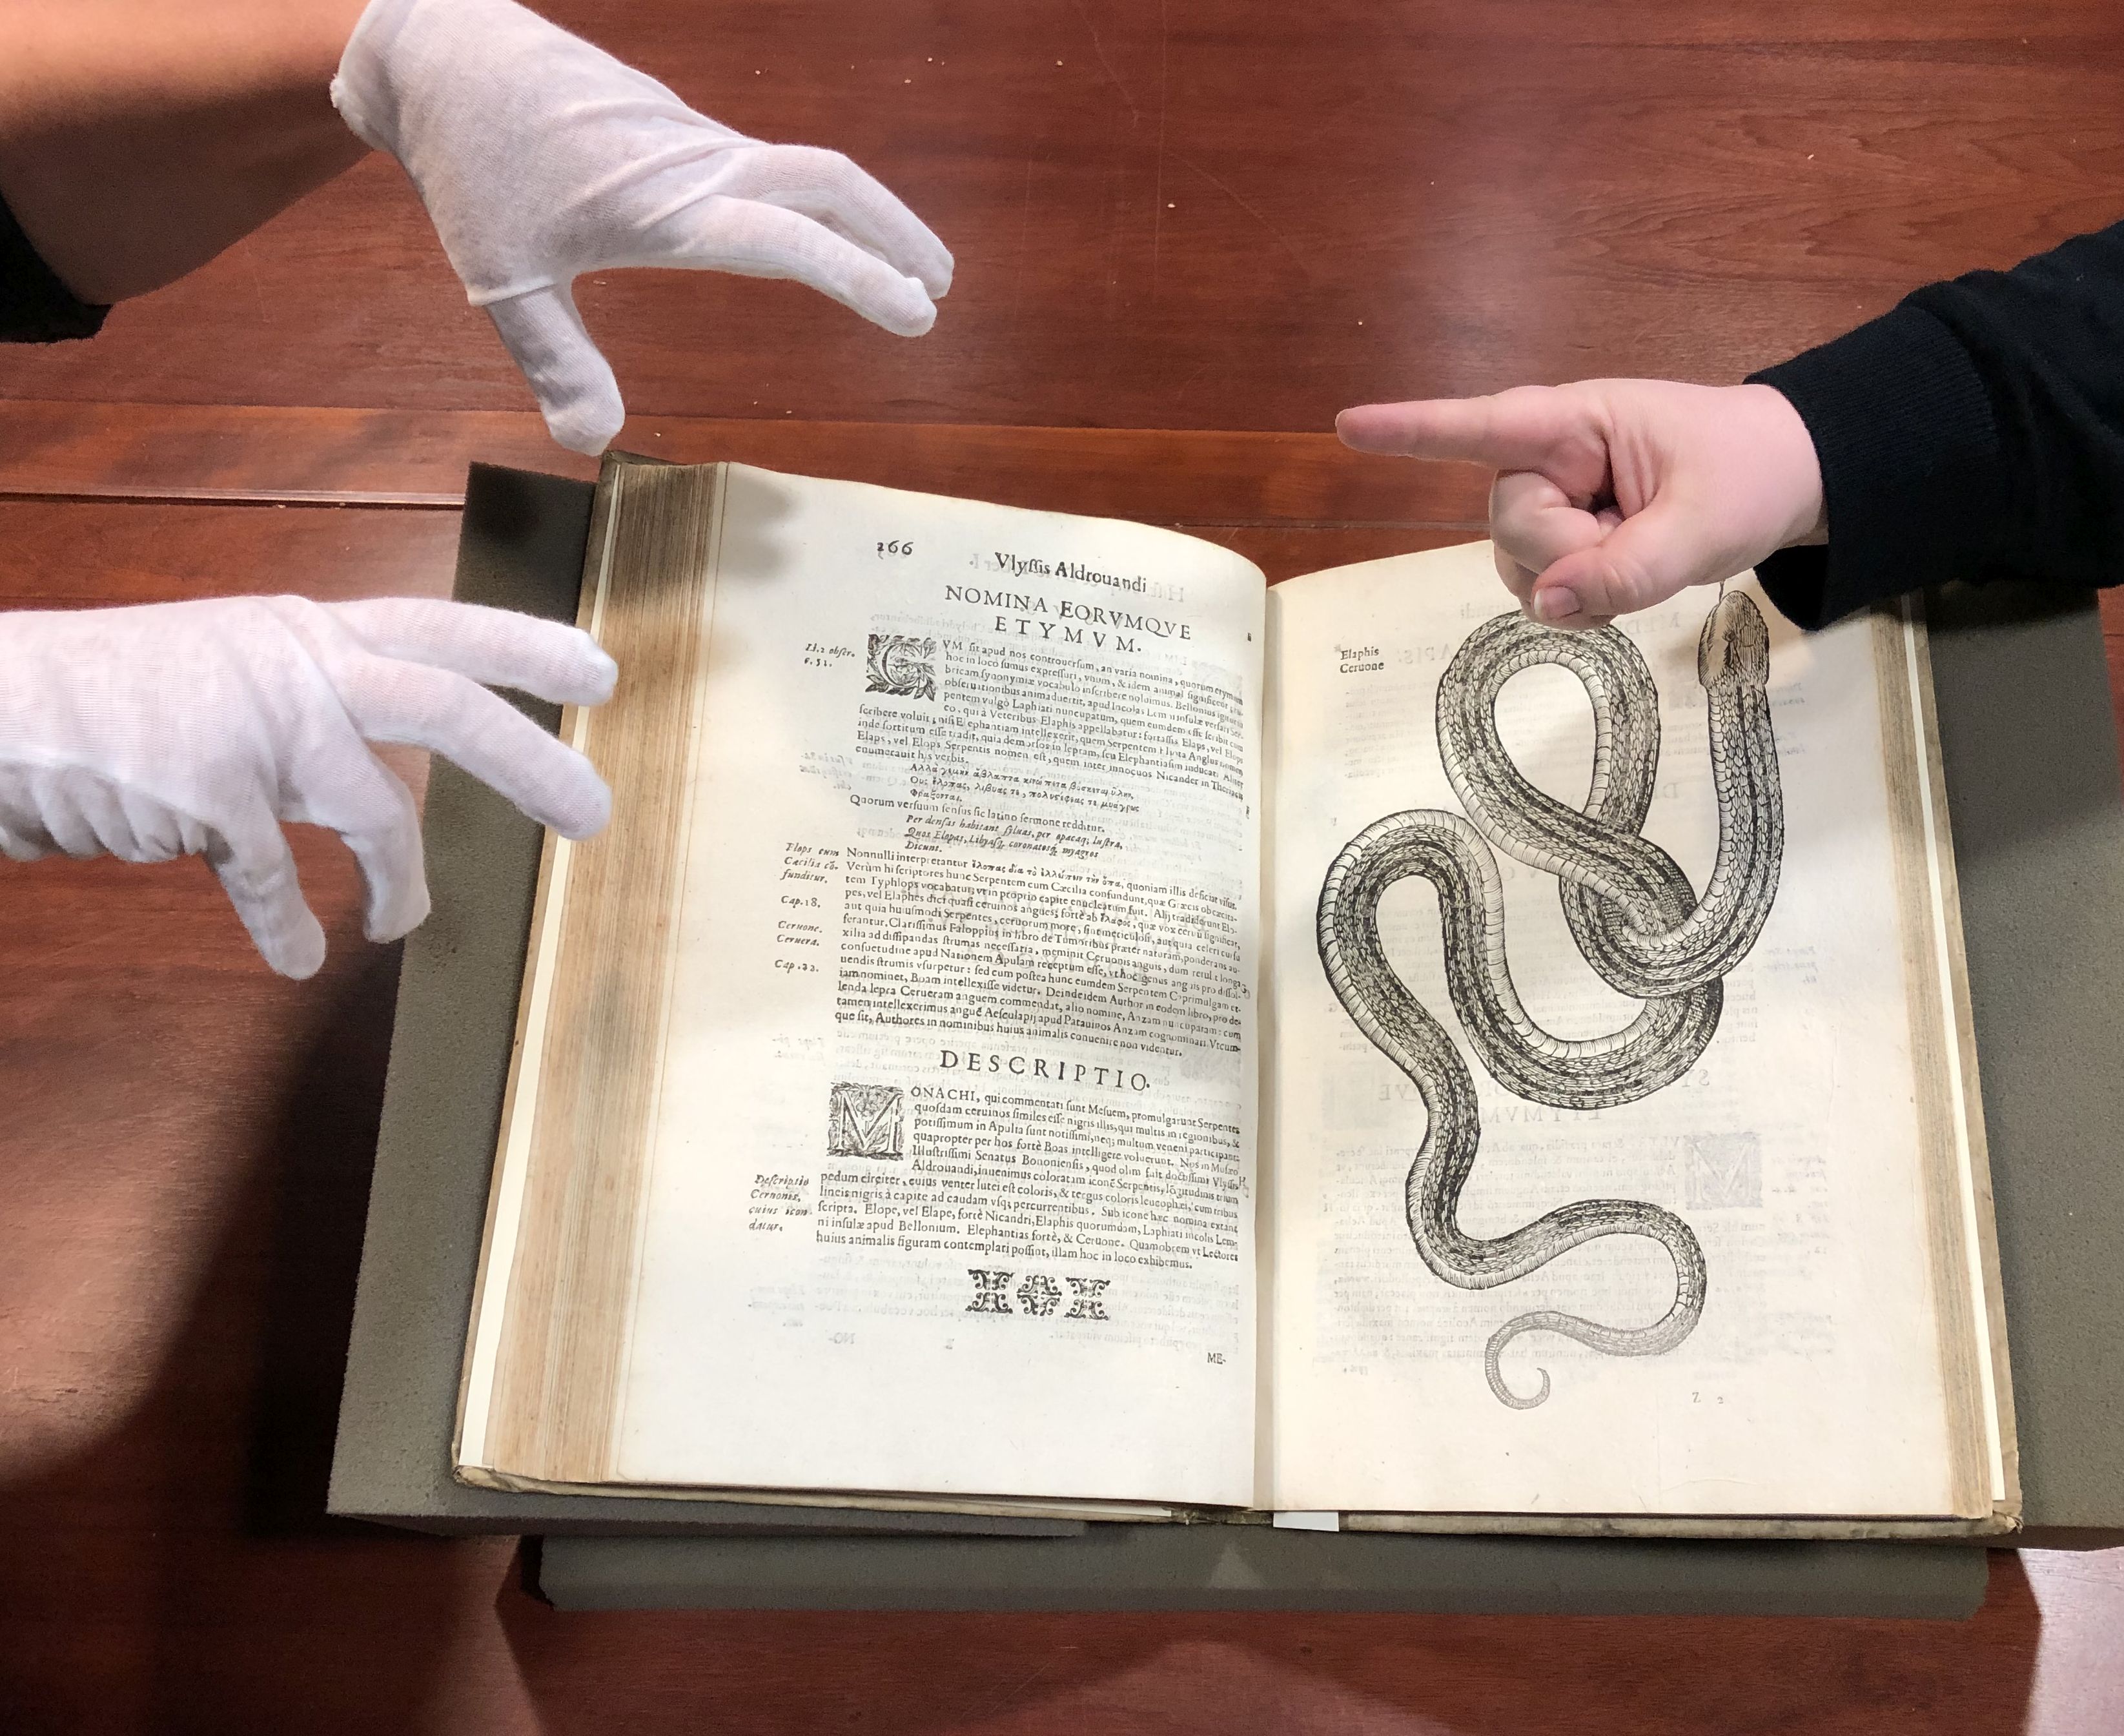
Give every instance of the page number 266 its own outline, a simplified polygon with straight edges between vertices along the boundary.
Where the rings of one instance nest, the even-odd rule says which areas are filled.
[[[876,545],[876,557],[882,559],[911,556],[914,551],[913,541],[896,539],[888,541],[880,541]]]

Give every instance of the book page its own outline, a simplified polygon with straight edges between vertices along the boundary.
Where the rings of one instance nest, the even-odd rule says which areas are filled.
[[[644,1200],[636,1288],[613,1442],[616,1476],[637,1482],[1224,1503],[1251,1498],[1254,1391],[1252,1236],[1262,577],[1237,556],[1175,534],[726,467],[665,1022]]]
[[[1990,1442],[1954,1128],[1971,1114],[1943,1059],[1955,1047],[1930,963],[1941,915],[1928,898],[1909,724],[1901,623],[1863,619],[1810,637],[1783,623],[1751,583],[1695,590],[1616,624],[1628,644],[1581,674],[1548,659],[1567,636],[1523,623],[1478,543],[1291,581],[1271,597],[1271,1128],[1273,1484],[1277,1507],[1503,1514],[1986,1516],[2002,1484]],[[1566,874],[1603,873],[1629,895],[1580,896],[1580,935],[1559,893]],[[1635,825],[1614,820],[1622,787],[1641,777],[1649,812]],[[1674,927],[1674,961],[1640,939]],[[1727,797],[1713,775],[1716,715]]]

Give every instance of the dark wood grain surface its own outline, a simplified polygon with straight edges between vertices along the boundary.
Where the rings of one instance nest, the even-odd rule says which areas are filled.
[[[1844,328],[1927,277],[2008,261],[2124,211],[2124,13],[2101,1],[1619,4],[1609,0],[1317,0],[1303,7],[1200,0],[819,0],[811,4],[554,3],[548,7],[737,127],[844,148],[909,198],[959,252],[960,278],[934,334],[905,343],[787,285],[647,274],[583,286],[635,412],[624,444],[679,459],[720,457],[1182,525],[1238,548],[1276,576],[1478,534],[1482,478],[1354,458],[1325,434],[1335,408],[1368,398],[1628,371],[1723,379]],[[309,985],[271,976],[200,866],[0,865],[0,1730],[1290,1732],[2108,1731],[2124,1728],[2124,1559],[1996,1555],[1987,1607],[1972,1624],[1204,1616],[557,1616],[519,1589],[511,1542],[437,1542],[326,1522],[322,1497],[388,1046],[397,953],[360,941],[355,873],[335,840],[303,833],[296,854],[332,952]],[[587,473],[546,440],[482,317],[468,309],[395,166],[373,160],[183,285],[119,311],[97,343],[0,355],[0,605],[68,606],[271,589],[332,596],[447,589],[464,464],[473,459]],[[2112,669],[2124,679],[2124,614],[2111,613]]]
[[[935,332],[909,342],[789,285],[644,272],[586,280],[580,299],[637,414],[1144,427],[1322,430],[1351,402],[1624,372],[1725,380],[1840,331],[1927,278],[2010,261],[2117,215],[2124,180],[2124,11],[2102,0],[547,0],[547,8],[741,131],[843,149],[904,196],[956,250],[959,274]],[[376,158],[180,286],[120,310],[96,344],[7,360],[10,395],[171,402],[505,409],[529,405],[482,315],[468,307],[397,167]]]

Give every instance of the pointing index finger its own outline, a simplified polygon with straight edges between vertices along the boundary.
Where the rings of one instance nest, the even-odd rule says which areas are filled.
[[[1549,388],[1523,387],[1487,397],[1371,405],[1346,410],[1337,419],[1337,433],[1354,449],[1438,460],[1456,460],[1483,464],[1499,471],[1540,469],[1565,441],[1588,432],[1588,414],[1570,395]]]

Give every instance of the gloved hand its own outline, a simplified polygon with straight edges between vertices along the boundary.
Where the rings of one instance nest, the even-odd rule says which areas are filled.
[[[1480,463],[1497,469],[1489,506],[1498,572],[1530,616],[1559,628],[1591,628],[1664,600],[1687,586],[1730,579],[1781,548],[1827,540],[1823,490],[1813,440],[1793,404],[1767,384],[1720,388],[1652,380],[1595,380],[1557,388],[1522,387],[1487,398],[1368,406],[1342,412],[1337,422],[1342,440],[1357,450]]]
[[[757,143],[693,111],[662,85],[507,0],[373,0],[350,36],[331,92],[339,112],[362,141],[395,155],[410,174],[472,304],[484,307],[538,398],[555,439],[578,452],[600,453],[623,425],[625,410],[610,369],[583,327],[569,286],[584,271],[636,266],[688,267],[803,281],[900,336],[928,331],[952,274],[952,255],[905,205],[848,159],[831,151]]]
[[[0,853],[23,861],[54,852],[152,863],[187,854],[206,857],[266,962],[292,978],[312,976],[325,957],[325,937],[300,888],[281,821],[316,823],[338,831],[358,859],[367,887],[366,932],[373,940],[397,939],[419,924],[430,909],[416,809],[409,789],[366,746],[367,741],[411,743],[443,753],[539,821],[576,838],[597,832],[609,816],[609,792],[589,763],[477,683],[510,686],[552,701],[594,705],[612,692],[613,661],[578,628],[504,611],[435,600],[389,599],[331,605],[280,595],[73,611],[0,613]]]

